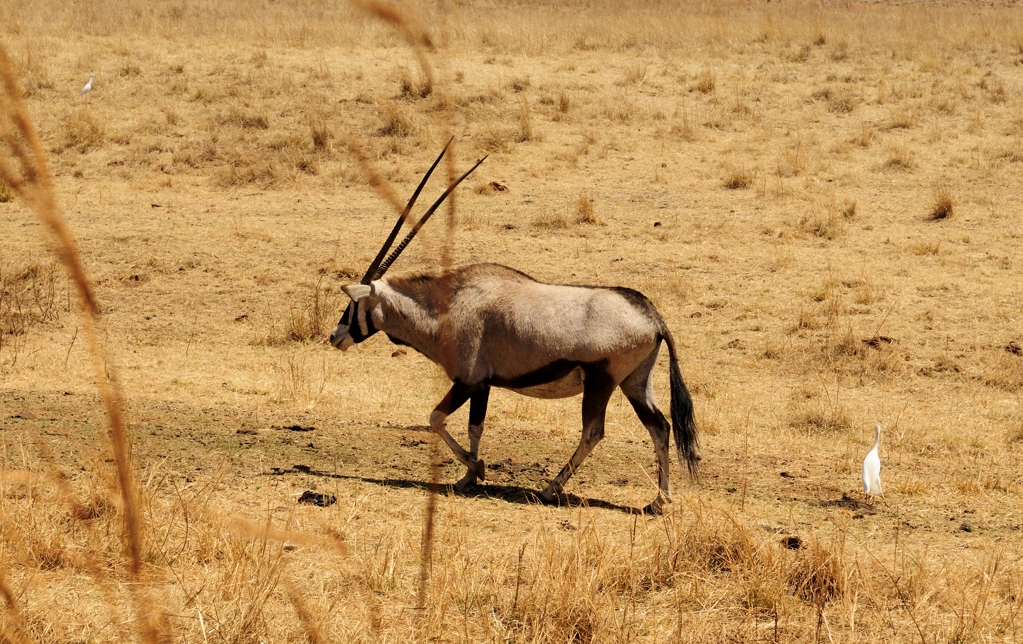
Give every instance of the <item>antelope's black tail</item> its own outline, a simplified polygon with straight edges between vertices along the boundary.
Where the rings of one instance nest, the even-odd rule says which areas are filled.
[[[678,458],[681,465],[686,467],[691,477],[695,478],[698,473],[698,430],[695,422],[693,402],[682,376],[678,363],[676,349],[672,336],[666,326],[660,332],[669,350],[669,371],[671,402],[671,422]]]

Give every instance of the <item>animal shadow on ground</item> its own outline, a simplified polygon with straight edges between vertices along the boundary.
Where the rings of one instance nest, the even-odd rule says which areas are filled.
[[[438,490],[461,497],[474,498],[500,499],[510,503],[534,505],[550,505],[573,508],[580,506],[618,511],[628,514],[643,514],[641,509],[620,505],[597,499],[584,498],[571,494],[561,494],[548,504],[537,492],[519,486],[507,485],[478,484],[463,492],[456,492],[451,484],[439,484]],[[326,478],[346,480],[355,480],[387,487],[428,490],[431,486],[428,482],[408,479],[388,478],[384,479],[340,474],[317,470],[302,464],[297,464],[289,468],[273,467],[268,474],[274,476],[285,476],[295,474],[302,474]]]

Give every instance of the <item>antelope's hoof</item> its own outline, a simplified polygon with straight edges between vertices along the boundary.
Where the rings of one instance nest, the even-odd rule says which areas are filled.
[[[474,465],[475,471],[475,476],[481,481],[485,481],[485,462],[481,459],[476,461]]]
[[[663,503],[658,500],[649,504],[642,509],[642,513],[649,515],[658,516],[663,514]]]
[[[540,497],[545,504],[560,503],[562,500],[561,495],[561,491],[553,486],[549,486],[540,493]]]
[[[475,483],[475,476],[471,473],[467,473],[465,476],[455,483],[454,487],[457,492],[461,493],[465,492],[466,488],[470,485]]]

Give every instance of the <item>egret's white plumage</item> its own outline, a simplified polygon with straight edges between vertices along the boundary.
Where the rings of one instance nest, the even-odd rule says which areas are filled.
[[[878,455],[878,451],[881,429],[880,425],[876,425],[875,430],[876,434],[874,446],[866,456],[863,462],[862,472],[863,490],[865,494],[882,494],[882,488],[880,478],[881,463]]]
[[[80,97],[84,96],[87,92],[91,91],[94,75],[90,74],[89,80],[85,86],[82,89],[80,93]]]

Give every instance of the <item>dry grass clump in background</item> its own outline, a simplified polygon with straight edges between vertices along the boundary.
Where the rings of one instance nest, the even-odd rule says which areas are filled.
[[[39,323],[58,320],[61,314],[70,310],[71,298],[67,283],[57,264],[50,262],[44,264],[34,263],[14,267],[0,264],[0,335],[23,335],[30,326]]]
[[[705,68],[698,73],[693,88],[703,94],[710,94],[714,92],[716,88],[716,75],[714,70]]]
[[[523,94],[518,117],[519,129],[516,137],[516,141],[521,143],[535,140],[532,123],[532,115],[528,98]]]
[[[560,210],[549,207],[543,207],[538,215],[533,218],[531,224],[534,228],[552,230],[563,230],[569,228],[570,224],[569,220]]]
[[[855,107],[857,102],[856,98],[848,88],[840,87],[827,86],[815,91],[812,95],[812,99],[820,101],[824,101],[827,107],[828,111],[841,114],[852,112]]]
[[[398,71],[399,98],[410,99],[425,99],[432,95],[433,89],[430,79],[421,73],[412,71],[406,66],[401,66]]]
[[[605,224],[602,220],[598,218],[595,212],[595,206],[594,201],[585,190],[580,192],[579,197],[576,203],[576,223],[581,224]]]
[[[511,150],[511,143],[512,133],[506,128],[492,124],[487,126],[486,130],[481,135],[481,139],[480,144],[483,149],[489,152],[501,152],[506,153]]]
[[[912,171],[916,166],[916,161],[914,153],[908,146],[901,144],[893,144],[888,149],[884,164],[884,168],[892,170],[897,170]]]
[[[106,125],[101,119],[88,110],[80,109],[65,117],[62,127],[62,137],[60,142],[52,151],[59,153],[69,149],[73,149],[80,153],[84,153],[101,148],[105,145],[107,137]]]
[[[233,107],[225,113],[221,114],[218,120],[221,125],[232,125],[244,129],[266,130],[270,128],[270,123],[266,114],[257,112],[255,113],[242,110],[237,107]]]
[[[840,209],[841,214],[844,219],[850,220],[856,217],[857,209],[857,204],[856,200],[849,199],[844,201]]]
[[[912,106],[906,105],[901,105],[893,110],[890,119],[890,127],[894,129],[911,129],[916,126],[918,119],[918,110]]]
[[[333,137],[333,132],[332,132],[327,118],[321,115],[309,116],[309,129],[314,149],[318,151],[329,151]]]
[[[32,326],[55,321],[70,310],[72,305],[69,287],[57,264],[51,262],[44,264],[33,263],[15,266],[0,263],[0,369],[16,365],[27,335]]]
[[[411,139],[417,138],[423,133],[424,125],[422,118],[414,111],[398,103],[391,101],[386,101],[381,104],[380,113],[381,124],[377,131],[380,136],[389,136],[398,138]]]
[[[929,214],[930,219],[937,220],[949,219],[953,217],[955,206],[955,195],[949,186],[945,184],[941,184],[934,189],[933,202]]]
[[[321,341],[327,338],[339,319],[349,300],[337,287],[323,283],[323,275],[319,280],[298,297],[282,320],[276,320],[271,313],[268,323],[269,329],[260,342],[272,346],[287,342],[300,342]]]
[[[848,431],[853,425],[852,419],[843,406],[819,404],[807,409],[800,410],[793,416],[790,423],[793,428],[815,433],[827,433]]]
[[[861,147],[865,148],[869,147],[874,138],[875,130],[866,123],[862,123],[858,131],[851,140],[852,143]]]
[[[730,166],[726,168],[726,174],[723,183],[723,187],[730,190],[746,189],[753,186],[757,176],[757,172],[754,168],[747,166]]]
[[[571,97],[567,91],[563,90],[558,94],[557,103],[558,112],[562,114],[567,114],[572,104]]]
[[[847,202],[840,205],[833,191],[827,188],[817,187],[815,193],[808,195],[807,209],[800,219],[798,225],[800,230],[813,236],[828,239],[835,239],[844,233],[847,220],[851,219],[855,213],[855,202],[850,206]]]
[[[827,239],[834,239],[844,232],[843,221],[836,210],[816,203],[810,207],[799,222],[800,229],[816,237]]]

